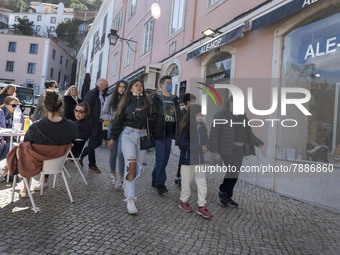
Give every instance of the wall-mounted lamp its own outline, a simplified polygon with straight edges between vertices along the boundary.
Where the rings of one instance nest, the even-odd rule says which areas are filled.
[[[160,7],[158,3],[153,3],[151,6],[151,12],[152,16],[154,19],[158,19],[161,15],[161,11]]]
[[[108,33],[108,37],[110,45],[116,45],[116,44],[119,38],[121,40],[127,41],[127,43],[129,47],[132,51],[137,52],[131,48],[129,44],[129,42],[137,43],[138,42],[133,40],[120,37],[117,33],[117,30],[113,29],[111,29],[109,35]]]
[[[213,37],[219,34],[219,32],[217,32],[217,31],[210,28],[209,28],[205,30],[201,33],[208,37]]]

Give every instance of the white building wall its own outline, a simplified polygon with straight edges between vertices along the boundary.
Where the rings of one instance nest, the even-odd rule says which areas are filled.
[[[78,62],[77,65],[77,72],[76,81],[78,86],[80,90],[83,83],[84,79],[86,73],[90,73],[91,79],[91,88],[94,88],[97,78],[97,73],[100,67],[101,73],[100,77],[105,78],[107,77],[107,70],[109,54],[109,42],[107,36],[110,31],[111,27],[112,15],[115,1],[109,0],[105,0],[102,4],[100,9],[80,49],[78,52],[77,57]],[[94,44],[94,37],[98,38],[95,41],[99,40],[100,46],[96,48]],[[104,25],[104,18],[107,14],[107,22],[105,31],[103,31]],[[102,60],[99,64],[99,58],[102,53]]]

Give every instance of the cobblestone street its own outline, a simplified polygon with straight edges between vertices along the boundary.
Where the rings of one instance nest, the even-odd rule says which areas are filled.
[[[170,191],[161,198],[151,186],[151,173],[154,162],[154,153],[147,154],[145,158],[146,167],[141,177],[137,182],[137,206],[139,213],[136,217],[127,214],[122,190],[114,190],[110,182],[110,174],[108,164],[108,150],[102,147],[97,150],[97,164],[102,173],[96,174],[85,171],[89,185],[85,186],[73,163],[67,163],[71,176],[69,183],[74,200],[71,205],[61,177],[57,179],[56,189],[46,189],[42,198],[37,191],[33,196],[40,212],[36,214],[30,209],[30,199],[20,198],[16,191],[14,203],[10,203],[11,187],[4,182],[0,183],[0,254],[187,254],[313,254],[335,255],[340,253],[340,213],[284,197],[270,191],[239,181],[235,190],[235,200],[241,205],[237,209],[221,207],[217,201],[218,186],[224,174],[207,175],[208,187],[207,207],[215,214],[209,221],[194,213],[188,214],[179,209],[179,189],[174,183],[178,160],[176,155],[172,154],[169,162],[167,186]],[[195,188],[190,203],[196,209]],[[17,187],[18,192],[24,185],[20,182]],[[33,185],[38,182],[35,178]]]

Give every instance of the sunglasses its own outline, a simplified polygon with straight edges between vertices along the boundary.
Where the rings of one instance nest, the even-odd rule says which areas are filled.
[[[18,104],[10,104],[10,106],[13,106],[11,107],[16,108]]]
[[[79,110],[75,109],[74,111],[75,113],[79,113],[84,114],[84,111],[83,110]]]

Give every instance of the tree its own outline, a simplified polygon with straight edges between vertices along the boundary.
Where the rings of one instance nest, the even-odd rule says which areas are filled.
[[[16,31],[17,33],[17,30],[20,34],[27,35],[31,35],[31,37],[34,33],[34,22],[29,22],[29,20],[25,18],[17,18],[18,24],[14,24],[13,26]]]
[[[68,21],[60,23],[57,27],[56,30],[57,35],[58,39],[62,40],[67,42],[68,46],[74,49],[76,49],[78,45],[79,41],[78,40],[78,32],[79,26],[81,23],[82,22],[75,20],[71,20],[73,21]]]
[[[18,12],[27,10],[28,6],[26,2],[27,1],[21,0],[0,0],[0,7],[12,10],[15,12]]]

